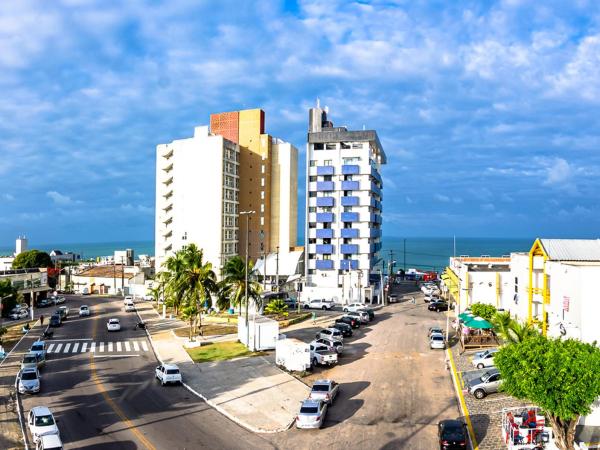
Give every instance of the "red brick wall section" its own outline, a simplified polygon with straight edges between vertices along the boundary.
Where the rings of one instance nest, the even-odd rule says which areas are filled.
[[[239,112],[236,111],[232,112],[228,112],[213,114],[210,115],[210,129],[211,133],[221,135],[232,142],[239,143]]]

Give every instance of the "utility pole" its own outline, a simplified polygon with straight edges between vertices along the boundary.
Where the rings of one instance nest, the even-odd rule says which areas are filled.
[[[248,289],[248,265],[249,243],[249,221],[250,215],[255,213],[255,211],[242,211],[238,214],[246,216],[246,238],[245,261],[245,303],[246,301],[245,310],[245,315],[246,337],[247,338],[246,343],[247,347],[250,348],[249,337],[249,312]]]
[[[390,262],[388,266],[390,281],[393,275],[393,250],[389,250],[390,258]]]
[[[113,257],[113,259],[113,294],[116,295],[116,274],[115,261]]]
[[[276,279],[275,283],[276,283],[277,292],[279,292],[279,246],[277,246],[276,249]]]
[[[403,239],[403,269],[405,273],[406,271],[406,239]]]
[[[124,265],[123,256],[121,256],[121,290],[123,297],[124,295]]]

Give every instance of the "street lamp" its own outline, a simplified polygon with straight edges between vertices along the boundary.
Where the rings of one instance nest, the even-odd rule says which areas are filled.
[[[250,211],[241,211],[239,216],[246,215],[246,238],[245,261],[245,299],[246,303],[245,310],[245,322],[247,338],[246,344],[249,349],[249,314],[248,289],[248,264],[249,242],[249,221],[250,215],[256,214],[254,210]]]

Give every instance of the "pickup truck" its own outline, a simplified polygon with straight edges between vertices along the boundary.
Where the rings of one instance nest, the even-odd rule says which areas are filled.
[[[321,299],[314,299],[304,303],[303,305],[304,309],[317,309],[328,310],[332,309],[335,305],[333,301],[329,300]]]
[[[338,356],[336,352],[329,350],[327,346],[320,344],[314,344],[310,343],[310,352],[311,360],[313,367],[317,365],[335,365],[338,361]]]

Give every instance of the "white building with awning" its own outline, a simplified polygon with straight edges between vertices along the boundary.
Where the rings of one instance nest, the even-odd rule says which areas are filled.
[[[257,260],[254,266],[253,274],[258,277],[261,282],[264,282],[267,291],[277,290],[277,283],[281,287],[295,282],[298,283],[302,277],[303,269],[303,250],[293,250],[288,252],[270,253]],[[286,290],[296,290],[295,287],[288,286]]]

